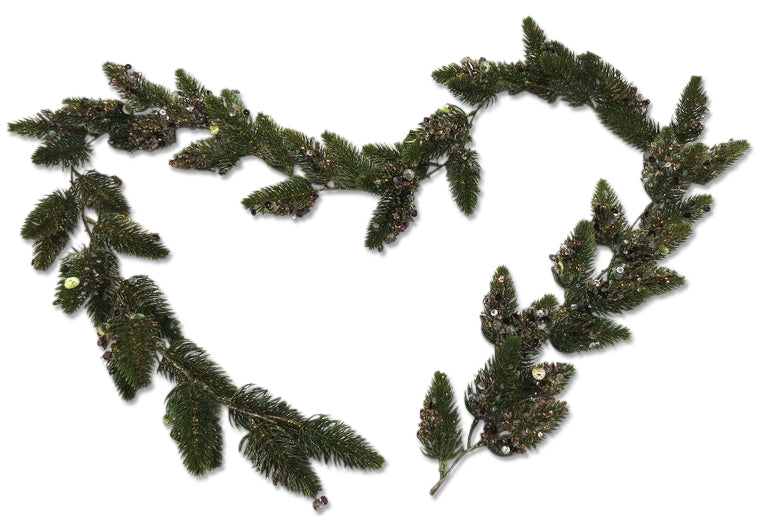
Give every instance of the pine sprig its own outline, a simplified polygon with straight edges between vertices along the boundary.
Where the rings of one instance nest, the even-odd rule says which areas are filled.
[[[32,265],[39,270],[46,270],[51,266],[70,240],[70,235],[77,227],[80,213],[77,204],[70,191],[57,190],[40,200],[35,208],[27,217],[21,230],[21,237],[35,241]]]
[[[81,173],[72,168],[69,189],[56,191],[42,200],[27,218],[21,232],[24,237],[35,240],[37,249],[53,237],[65,236],[62,248],[77,223],[82,220],[90,240],[88,244],[70,252],[61,262],[55,303],[66,313],[74,313],[85,306],[95,326],[107,369],[121,398],[131,400],[151,384],[155,370],[176,384],[167,397],[165,420],[185,466],[192,475],[200,476],[221,466],[223,441],[220,417],[222,406],[227,408],[231,422],[246,432],[240,449],[256,469],[274,482],[306,496],[316,496],[321,489],[320,479],[311,464],[312,460],[357,469],[380,469],[385,460],[368,442],[343,422],[324,416],[307,418],[284,401],[269,394],[267,390],[251,385],[238,388],[208,354],[183,336],[181,325],[162,291],[152,279],[143,275],[122,278],[117,253],[160,259],[168,254],[157,234],[149,233],[129,217],[130,207],[120,190],[121,180],[92,171]],[[182,85],[191,95],[199,91],[189,78],[181,76]],[[303,178],[295,177],[304,185],[314,194],[313,185]],[[99,215],[96,221],[86,215],[87,208]],[[55,255],[48,253],[45,259],[53,263]],[[321,497],[315,503],[326,503],[326,497]],[[36,250],[36,264],[42,259]]]
[[[460,416],[456,404],[454,392],[445,374],[438,371],[434,374],[432,382],[424,401],[420,414],[420,426],[417,435],[423,447],[423,452],[427,457],[438,460],[443,464],[442,469],[445,473],[447,462],[456,456],[462,449],[462,432],[460,426]]]
[[[303,216],[311,210],[318,198],[318,194],[312,183],[303,177],[295,176],[277,184],[256,191],[242,200],[242,205],[254,214],[290,215],[294,218]]]
[[[194,475],[199,476],[222,465],[222,452],[223,440],[220,419],[221,406],[208,390],[193,382],[184,382],[178,384],[168,395],[166,399],[166,420],[171,428],[171,436],[178,444],[183,461],[189,472]]]
[[[167,257],[169,253],[168,249],[160,242],[158,234],[148,232],[139,224],[120,213],[109,213],[99,219],[92,230],[92,237],[97,245],[109,247],[119,253],[145,258],[160,259]]]

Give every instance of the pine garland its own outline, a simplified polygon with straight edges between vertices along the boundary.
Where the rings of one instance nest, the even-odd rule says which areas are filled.
[[[604,179],[597,184],[591,205],[592,219],[580,221],[552,257],[554,281],[565,291],[563,304],[550,293],[522,309],[509,271],[501,266],[493,274],[481,317],[482,333],[496,351],[465,392],[465,406],[474,418],[464,447],[452,385],[444,373],[436,372],[420,414],[418,437],[427,456],[438,461],[440,478],[430,493],[434,494],[464,456],[481,447],[506,458],[522,454],[544,440],[567,416],[566,402],[557,399],[575,372],[570,364],[536,362],[546,340],[562,353],[587,352],[628,339],[631,332],[610,318],[685,283],[678,273],[657,264],[690,237],[694,223],[709,211],[712,200],[708,195],[686,195],[691,184],[706,184],[730,167],[749,147],[743,139],[709,147],[696,141],[702,133],[707,101],[700,77],[693,77],[684,90],[672,122],[663,128],[646,114],[649,103],[621,73],[592,53],[576,54],[557,41],[549,40],[530,17],[524,21],[525,60],[509,63],[467,58],[436,70],[432,77],[473,109],[448,104],[423,119],[403,140],[390,145],[375,143],[358,148],[340,136],[326,131],[319,139],[280,126],[264,113],[252,117],[236,90],[226,89],[216,96],[185,71],[177,70],[175,92],[149,81],[129,65],[106,63],[103,69],[121,100],[69,98],[58,111],[47,110],[9,125],[11,131],[43,140],[31,158],[35,164],[60,167],[70,172],[70,186],[46,196],[28,216],[21,236],[34,241],[32,267],[48,270],[68,244],[71,235],[82,223],[90,239],[88,246],[73,250],[61,260],[56,303],[68,314],[85,307],[96,328],[107,366],[120,395],[129,400],[150,383],[155,369],[177,384],[167,398],[166,420],[188,471],[199,476],[221,465],[220,407],[227,407],[232,422],[246,433],[239,449],[259,472],[293,491],[315,498],[322,488],[310,459],[361,469],[381,468],[384,459],[347,425],[324,416],[308,418],[263,389],[249,385],[238,388],[205,352],[183,336],[180,325],[159,287],[147,276],[121,277],[119,270],[119,253],[160,260],[169,254],[159,237],[132,220],[119,178],[83,168],[90,162],[93,141],[106,133],[110,146],[125,151],[150,151],[174,144],[178,128],[202,129],[210,134],[179,151],[170,162],[173,167],[227,174],[246,156],[256,156],[288,179],[245,196],[241,204],[254,215],[304,216],[328,190],[360,190],[379,198],[366,232],[365,246],[381,251],[396,240],[416,217],[415,194],[422,183],[444,168],[456,206],[468,216],[477,209],[481,171],[471,137],[474,121],[500,94],[529,92],[549,101],[590,107],[609,130],[643,153],[642,183],[652,202],[630,223],[616,194]],[[600,272],[594,269],[598,245],[612,250],[610,265]],[[323,495],[313,501],[316,509],[329,502]]]

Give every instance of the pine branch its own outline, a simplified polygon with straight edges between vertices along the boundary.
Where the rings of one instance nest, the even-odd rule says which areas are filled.
[[[459,454],[462,449],[462,432],[460,428],[460,416],[456,405],[454,393],[446,375],[438,371],[434,374],[433,379],[420,412],[420,427],[417,435],[423,447],[423,452],[426,456],[440,461],[440,474],[445,474],[447,462]]]
[[[98,245],[109,247],[119,253],[146,258],[158,259],[165,258],[169,253],[168,249],[160,242],[157,234],[148,232],[138,224],[124,215],[117,213],[110,213],[100,218],[93,229],[92,238]]]
[[[114,176],[110,177],[92,170],[78,176],[73,185],[73,190],[82,206],[93,209],[100,218],[114,213],[126,216],[130,216],[130,209],[127,201],[120,189],[122,182]]]
[[[671,126],[676,136],[677,140],[681,143],[687,143],[697,140],[701,135],[704,128],[703,121],[708,113],[707,104],[708,100],[702,85],[702,78],[697,76],[693,76],[685,88],[676,109],[674,121],[672,121]]]
[[[57,190],[40,200],[36,207],[27,217],[21,231],[21,236],[26,239],[35,240],[32,266],[39,270],[45,270],[49,268],[69,242],[71,233],[76,229],[80,213],[77,204],[70,191]]]
[[[383,458],[362,438],[343,422],[331,419],[327,416],[321,415],[306,420],[301,426],[299,434],[298,446],[307,456],[324,463],[356,469],[379,469],[384,463]]]
[[[479,184],[481,170],[477,160],[478,156],[476,152],[471,150],[463,149],[462,150],[451,152],[446,160],[447,178],[450,184],[452,196],[457,205],[464,214],[469,215],[473,214],[478,204],[478,197],[480,193]]]
[[[303,177],[295,176],[277,184],[256,191],[242,200],[242,205],[254,214],[290,215],[294,218],[302,217],[310,211],[318,198],[318,194],[311,182]]]
[[[203,475],[209,471],[222,465],[222,429],[219,422],[221,406],[217,400],[205,389],[192,382],[185,382],[177,385],[169,394],[166,399],[166,419],[172,428],[171,437],[177,442],[184,463],[190,473],[197,476]]]

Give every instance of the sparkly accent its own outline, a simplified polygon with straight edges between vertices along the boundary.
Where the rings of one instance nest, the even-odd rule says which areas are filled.
[[[72,276],[74,277],[69,277],[65,279],[63,284],[66,289],[71,289],[75,288],[79,286],[80,282],[79,278]]]
[[[546,372],[545,368],[541,367],[536,367],[532,369],[531,373],[533,377],[537,380],[541,380],[545,378],[546,374]]]
[[[496,317],[498,314],[499,313],[497,309],[493,309],[490,311],[490,315],[493,317]]]
[[[405,180],[410,181],[414,179],[415,177],[415,172],[411,169],[405,169],[402,175]]]
[[[212,135],[214,135],[218,134],[220,130],[219,126],[215,124],[211,124],[209,127],[209,130]]]

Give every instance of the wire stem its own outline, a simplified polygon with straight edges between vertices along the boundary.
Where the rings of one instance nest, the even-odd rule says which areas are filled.
[[[484,444],[483,441],[479,441],[474,445],[470,447],[463,450],[457,457],[451,465],[446,471],[441,473],[440,478],[436,484],[431,488],[430,493],[431,496],[434,496],[444,483],[458,464],[463,457],[469,453],[485,445]]]

